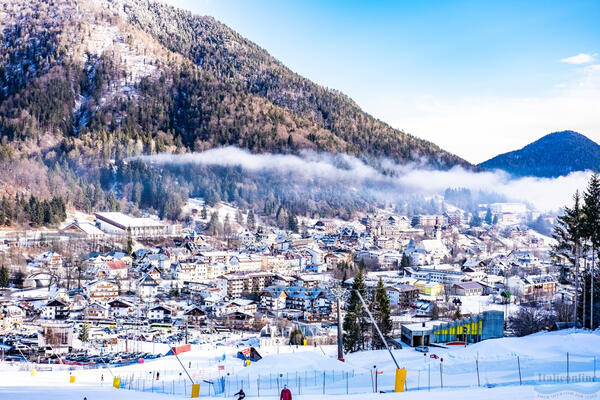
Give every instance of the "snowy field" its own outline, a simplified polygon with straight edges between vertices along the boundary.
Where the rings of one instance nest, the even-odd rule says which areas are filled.
[[[503,311],[507,317],[509,315],[519,310],[520,306],[513,303],[507,304],[493,303],[494,296],[488,296],[450,296],[450,298],[459,298],[462,303],[460,306],[461,313],[466,314],[479,314],[485,311],[489,311],[493,310],[498,311]]]
[[[271,347],[258,349],[264,359],[245,367],[235,356],[238,349],[232,346],[192,345],[192,351],[180,355],[180,363],[174,355],[124,367],[105,369],[69,369],[66,365],[52,371],[39,370],[31,377],[32,365],[0,363],[0,399],[41,399],[45,400],[98,399],[162,399],[190,397],[190,378],[200,385],[200,398],[233,398],[233,394],[242,387],[249,398],[277,399],[279,390],[286,383],[296,399],[371,399],[375,397],[416,399],[433,397],[444,399],[506,399],[508,394],[517,399],[552,398],[600,398],[600,383],[595,382],[596,363],[600,356],[600,334],[573,330],[532,335],[524,338],[502,338],[453,349],[429,348],[437,359],[408,348],[393,351],[400,366],[408,369],[407,393],[390,393],[393,389],[395,366],[387,351],[367,351],[347,355],[345,363],[337,361],[335,346],[311,347]],[[121,389],[111,388],[113,375],[121,379]],[[378,389],[386,394],[374,394],[375,375]],[[150,351],[152,343],[137,346]],[[75,376],[75,383],[69,383],[70,376]],[[181,364],[189,371],[189,378]]]

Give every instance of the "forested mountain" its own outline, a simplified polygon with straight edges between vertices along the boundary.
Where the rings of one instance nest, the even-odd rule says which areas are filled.
[[[574,171],[594,170],[600,168],[600,146],[583,135],[573,131],[562,131],[549,134],[518,150],[502,154],[480,164],[481,168],[503,170],[513,175],[518,176],[555,177],[569,174]]]
[[[262,49],[211,17],[202,17],[150,0],[5,0],[0,5],[0,172],[0,195],[33,194],[42,198],[60,196],[78,208],[103,207],[114,202],[110,195],[122,201],[135,201],[117,172],[124,165],[120,161],[132,156],[162,152],[178,153],[203,150],[222,145],[234,145],[255,152],[295,153],[303,149],[355,155],[367,161],[385,156],[398,162],[419,162],[435,168],[449,168],[455,165],[470,166],[467,162],[427,142],[395,129],[365,113],[348,97],[337,91],[321,87],[292,72]],[[156,190],[181,199],[188,195],[166,177]],[[204,195],[209,188],[193,188],[194,195]],[[151,204],[157,211],[165,205]]]

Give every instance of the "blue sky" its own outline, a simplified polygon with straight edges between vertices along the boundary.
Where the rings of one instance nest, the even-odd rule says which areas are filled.
[[[258,44],[293,70],[320,84],[346,93],[368,112],[398,128],[432,141],[472,162],[480,162],[498,153],[521,147],[549,132],[566,129],[577,130],[596,141],[600,140],[600,36],[600,2],[596,1],[476,1],[389,1],[369,2],[347,1],[189,0],[169,0],[166,2],[201,15],[211,15]]]

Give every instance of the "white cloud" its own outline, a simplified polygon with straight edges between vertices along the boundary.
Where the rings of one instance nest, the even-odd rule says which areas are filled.
[[[577,55],[565,58],[560,60],[563,63],[579,65],[582,64],[586,64],[594,62],[597,55],[598,54],[592,54],[580,53]]]
[[[479,191],[502,194],[508,199],[528,202],[541,210],[547,211],[556,210],[571,203],[571,198],[576,190],[583,190],[590,175],[589,171],[572,173],[567,176],[555,178],[537,178],[533,177],[511,178],[507,173],[500,171],[472,172],[459,167],[444,171],[427,169],[413,164],[399,165],[388,159],[379,160],[381,165],[389,172],[395,173],[385,175],[354,157],[340,154],[318,153],[311,151],[303,151],[298,155],[268,154],[270,153],[253,154],[245,150],[230,146],[208,150],[200,153],[147,155],[138,158],[150,163],[166,164],[173,163],[189,163],[206,165],[239,166],[251,172],[273,172],[311,180],[310,185],[318,185],[333,181],[350,189],[362,190],[389,199],[400,193],[429,195],[443,192],[447,188],[467,188],[474,192]]]
[[[600,63],[579,67],[574,78],[550,89],[548,94],[525,97],[496,96],[492,95],[453,97],[444,97],[429,95],[380,97],[372,99],[366,108],[383,120],[400,129],[433,142],[446,150],[463,157],[472,163],[480,163],[498,154],[518,149],[552,132],[567,130],[573,130],[587,136],[596,142],[600,142]]]

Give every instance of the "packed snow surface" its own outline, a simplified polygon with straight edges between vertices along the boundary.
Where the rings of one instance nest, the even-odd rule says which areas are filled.
[[[522,338],[505,338],[486,341],[465,347],[443,348],[430,347],[430,353],[425,355],[408,347],[393,352],[398,364],[408,370],[407,393],[392,393],[396,366],[386,350],[366,351],[345,355],[345,362],[338,361],[336,346],[275,346],[256,348],[264,358],[247,366],[235,354],[244,347],[236,347],[233,338],[223,346],[193,345],[191,351],[177,357],[169,356],[128,366],[94,369],[59,365],[47,370],[50,366],[0,363],[0,399],[82,400],[108,399],[112,400],[190,398],[190,380],[200,384],[200,398],[230,398],[242,387],[249,398],[276,399],[283,385],[287,384],[296,399],[316,400],[330,398],[363,400],[381,396],[402,399],[438,398],[443,399],[506,399],[508,395],[516,399],[563,398],[600,398],[600,383],[595,381],[596,359],[600,357],[600,333],[577,330],[566,331],[541,333]],[[167,348],[149,343],[128,344],[142,351],[164,352]],[[116,389],[111,386],[113,376],[121,378],[121,389]],[[387,394],[374,394],[375,381],[379,390]],[[69,383],[70,376],[75,376],[75,383]],[[36,368],[35,377],[30,371]]]

